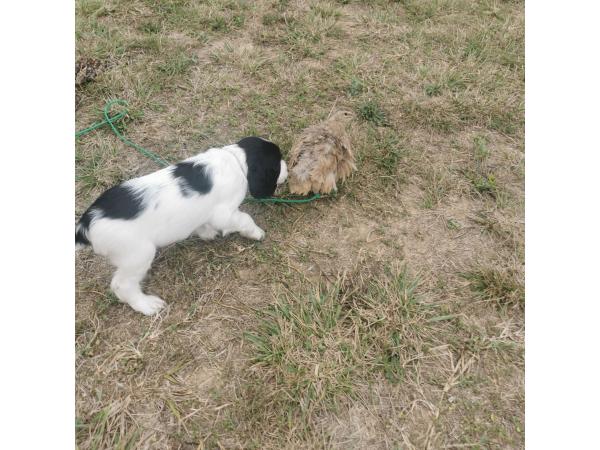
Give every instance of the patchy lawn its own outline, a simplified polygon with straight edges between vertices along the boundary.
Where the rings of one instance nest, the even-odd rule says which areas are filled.
[[[524,440],[524,2],[495,0],[307,1],[76,0],[77,59],[91,67],[77,85],[77,130],[97,121],[106,100],[121,97],[131,104],[123,129],[128,138],[172,161],[252,133],[271,138],[287,153],[295,136],[305,127],[324,118],[335,105],[355,109],[359,118],[352,131],[359,170],[341,187],[337,197],[303,205],[244,205],[268,236],[259,244],[234,235],[207,243],[193,238],[160,251],[144,288],[168,301],[170,307],[158,317],[148,318],[119,303],[109,291],[111,267],[87,249],[76,255],[76,436],[79,449],[325,448],[356,449],[523,448]],[[121,143],[104,128],[79,139],[76,145],[76,212],[77,218],[96,196],[118,181],[155,170],[155,164]]]

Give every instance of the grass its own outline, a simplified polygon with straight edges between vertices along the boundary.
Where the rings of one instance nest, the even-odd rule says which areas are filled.
[[[208,243],[193,238],[161,250],[143,288],[166,299],[170,308],[158,317],[144,318],[116,300],[108,289],[112,270],[103,259],[85,251],[76,254],[76,440],[79,449],[120,448],[523,448],[524,440],[523,354],[524,306],[524,170],[524,25],[523,2],[461,1],[240,1],[76,0],[76,58],[96,58],[104,64],[95,79],[77,88],[76,130],[98,120],[108,98],[127,99],[131,114],[122,125],[127,138],[173,161],[213,146],[231,143],[243,135],[256,134],[274,139],[286,155],[299,131],[325,118],[335,106],[353,109],[359,117],[350,130],[358,167],[332,199],[297,206],[249,205],[242,206],[268,234],[259,244],[234,235]],[[76,211],[78,215],[105,189],[118,182],[156,169],[154,163],[121,144],[108,130],[98,130],[76,140]]]
[[[470,178],[474,188],[478,193],[483,194],[488,194],[493,197],[497,196],[496,195],[497,189],[496,179],[493,174],[483,175],[471,175]]]
[[[246,334],[246,338],[254,347],[254,363],[271,373],[277,385],[282,387],[281,397],[289,399],[293,404],[288,410],[306,414],[316,405],[328,405],[343,394],[351,394],[356,379],[377,379],[377,374],[382,374],[390,381],[399,382],[402,377],[403,368],[400,354],[403,347],[402,330],[423,311],[428,312],[432,309],[419,304],[414,296],[416,282],[409,280],[406,271],[373,280],[358,293],[344,278],[330,287],[321,286],[318,291],[305,296],[280,298],[276,304],[264,312],[257,332]]]
[[[92,149],[88,154],[84,154],[80,148],[76,148],[76,162],[81,164],[76,178],[81,188],[87,192],[91,192],[112,187],[119,179],[121,174],[115,167],[110,170],[106,168],[111,166],[110,160],[115,157],[115,149],[105,145],[101,145]]]
[[[406,269],[392,269],[388,266],[375,269],[360,269],[355,273],[339,276],[332,285],[318,287],[316,291],[305,293],[287,293],[279,298],[276,303],[261,313],[261,319],[255,331],[246,333],[245,338],[252,347],[252,376],[272,382],[273,390],[268,394],[271,408],[256,410],[255,401],[246,398],[253,410],[252,422],[258,424],[268,419],[279,436],[290,435],[299,422],[308,428],[319,428],[314,419],[330,411],[337,411],[360,399],[362,386],[387,384],[391,388],[412,385],[415,379],[424,376],[417,362],[427,355],[433,359],[440,335],[450,332],[461,334],[461,328],[453,325],[458,315],[448,313],[443,306],[424,302],[418,294],[418,282],[409,276]],[[254,385],[246,395],[256,395],[258,387]],[[276,419],[272,419],[272,408],[280,412]],[[463,352],[459,343],[456,351]]]
[[[436,83],[432,83],[425,86],[425,92],[428,96],[432,97],[433,96],[438,96],[442,94],[442,87],[441,85]]]
[[[385,124],[386,117],[385,113],[376,101],[370,100],[359,105],[358,109],[359,117],[366,121],[372,122],[375,126],[381,126]]]
[[[484,267],[472,272],[465,274],[465,278],[470,282],[471,289],[478,294],[484,300],[493,302],[499,306],[503,306],[524,308],[525,294],[522,279],[522,275],[514,269]]]
[[[490,154],[490,150],[489,150],[487,141],[484,136],[475,136],[474,141],[474,155],[476,160],[482,162],[486,160]]]
[[[348,90],[351,96],[356,96],[363,92],[365,88],[363,83],[359,80],[355,78],[353,78],[350,85]]]
[[[447,178],[447,174],[435,168],[426,170],[424,177],[425,182],[424,187],[423,207],[427,209],[432,209],[438,206],[444,199],[447,196],[450,189],[450,183]]]
[[[410,20],[419,23],[434,18],[441,4],[447,3],[442,1],[423,2],[416,0],[400,0],[399,3],[401,3],[406,13]]]
[[[406,155],[407,151],[404,144],[395,132],[386,130],[378,133],[377,140],[377,144],[378,156],[375,160],[376,165],[379,172],[394,178],[397,179],[399,166],[402,160]]]
[[[177,52],[171,55],[163,62],[157,66],[157,69],[164,74],[171,77],[183,75],[189,73],[190,70],[197,62],[196,58],[181,51],[182,52]]]

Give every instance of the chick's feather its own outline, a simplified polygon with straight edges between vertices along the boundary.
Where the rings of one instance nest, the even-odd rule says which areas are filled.
[[[289,175],[289,188],[291,193],[305,195],[311,191],[317,193],[329,193],[333,190],[337,190],[337,181],[345,179],[356,168],[349,138],[345,130],[345,124],[347,117],[347,112],[343,117],[338,113],[323,123],[309,128],[304,131],[291,149],[289,161],[290,170]]]

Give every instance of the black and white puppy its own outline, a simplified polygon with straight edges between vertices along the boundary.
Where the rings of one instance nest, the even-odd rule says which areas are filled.
[[[286,180],[288,172],[279,147],[273,143],[258,137],[247,137],[235,144],[209,150],[148,175],[126,181],[104,192],[85,212],[76,226],[75,239],[77,249],[90,244],[96,254],[106,256],[117,269],[111,283],[111,288],[121,302],[127,303],[135,310],[147,315],[155,314],[165,306],[163,299],[142,293],[140,283],[152,264],[157,248],[188,238],[193,232],[206,241],[215,238],[219,232],[225,235],[236,232],[247,238],[261,240],[266,233],[254,223],[250,216],[238,209],[248,191],[255,199],[272,196],[277,186]]]

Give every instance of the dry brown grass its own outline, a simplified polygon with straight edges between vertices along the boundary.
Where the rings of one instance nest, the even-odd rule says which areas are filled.
[[[168,301],[169,309],[156,318],[146,318],[117,303],[108,289],[111,267],[87,251],[77,254],[76,381],[77,446],[82,449],[127,448],[195,449],[200,448],[518,448],[524,447],[523,338],[524,223],[523,218],[523,3],[519,2],[445,0],[433,2],[415,0],[354,2],[305,1],[77,0],[77,57],[103,60],[101,73],[77,89],[77,129],[94,122],[107,97],[127,98],[133,108],[123,131],[134,141],[174,160],[252,132],[271,137],[287,152],[299,131],[324,118],[334,105],[355,109],[361,120],[351,132],[359,167],[335,198],[301,206],[244,206],[267,232],[266,241],[257,244],[235,236],[207,243],[192,239],[160,251],[145,287]],[[77,141],[77,216],[102,190],[123,179],[153,170],[155,164],[122,145],[104,130]]]

